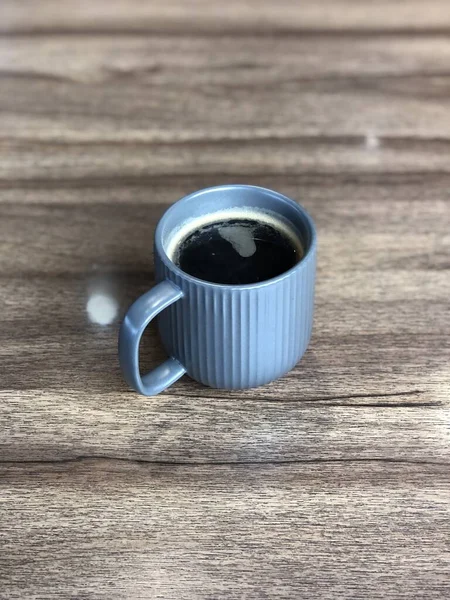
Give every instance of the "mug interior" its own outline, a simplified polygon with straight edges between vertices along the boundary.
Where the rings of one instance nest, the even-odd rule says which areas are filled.
[[[303,256],[299,262],[300,265],[308,255],[315,238],[314,227],[311,219],[304,209],[292,200],[278,193],[268,189],[246,185],[227,185],[204,189],[187,196],[175,203],[166,211],[158,225],[155,236],[155,243],[165,262],[168,261],[175,266],[172,259],[174,240],[183,239],[179,232],[189,229],[189,222],[206,219],[210,222],[215,220],[215,214],[220,218],[220,213],[235,210],[257,210],[272,213],[274,217],[285,223],[297,237],[303,249]]]

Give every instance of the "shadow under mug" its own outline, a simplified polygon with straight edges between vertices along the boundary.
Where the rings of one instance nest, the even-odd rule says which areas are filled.
[[[312,331],[316,257],[316,232],[312,219],[302,207],[292,200],[274,191],[249,185],[225,185],[200,190],[185,197],[174,204],[166,211],[156,228],[154,247],[155,273],[157,284],[134,303],[128,311],[121,326],[119,337],[119,357],[124,378],[133,389],[145,395],[154,395],[164,390],[186,373],[192,378],[210,387],[229,389],[251,388],[265,384],[290,371],[300,359],[308,346]],[[258,283],[242,285],[223,285],[200,280],[182,271],[169,257],[167,249],[172,236],[186,221],[232,208],[258,209],[271,212],[288,222],[301,241],[304,251],[303,258],[291,268],[277,277]],[[157,314],[161,340],[170,358],[146,375],[141,376],[139,366],[139,343],[145,328]]]

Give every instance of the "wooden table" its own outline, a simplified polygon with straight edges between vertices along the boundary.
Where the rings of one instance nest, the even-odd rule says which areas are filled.
[[[3,0],[0,7],[0,236],[1,315],[0,442],[0,599],[161,599],[168,600],[269,599],[448,599],[450,595],[450,274],[450,12],[447,0],[355,2],[351,0],[206,1],[48,0],[37,3]],[[128,390],[119,373],[116,344],[118,325],[129,303],[153,284],[152,237],[157,219],[169,204],[197,188],[233,181],[274,188],[300,201],[312,213],[320,232],[315,328],[310,349],[293,372],[268,387],[242,392],[207,389],[185,377],[159,397],[145,398]],[[143,370],[165,356],[152,329],[143,342]]]

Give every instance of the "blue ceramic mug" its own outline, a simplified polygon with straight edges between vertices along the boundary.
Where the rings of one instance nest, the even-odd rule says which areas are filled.
[[[154,250],[156,285],[133,304],[126,315],[119,333],[119,356],[124,378],[133,389],[145,395],[155,395],[167,388],[186,373],[192,378],[208,386],[227,389],[251,388],[270,382],[291,370],[304,354],[311,337],[316,263],[316,235],[313,221],[304,209],[292,200],[274,191],[249,185],[225,185],[201,190],[189,195],[172,205],[165,213],[156,228]],[[289,226],[298,238],[303,250],[303,257],[290,269],[278,276],[258,283],[242,285],[229,285],[213,283],[196,278],[181,270],[173,260],[173,246],[181,229],[190,221],[207,217],[211,222],[215,214],[225,214],[236,209],[263,211]],[[157,314],[160,336],[169,358],[149,373],[141,376],[139,369],[139,345],[142,334],[149,323]]]

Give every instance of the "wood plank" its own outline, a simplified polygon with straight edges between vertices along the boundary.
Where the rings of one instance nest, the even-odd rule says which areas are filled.
[[[53,83],[64,82],[75,84],[113,83],[147,86],[166,84],[179,87],[212,84],[220,85],[229,90],[242,86],[264,88],[268,80],[277,81],[280,86],[298,81],[326,89],[339,83],[339,89],[357,83],[359,78],[387,84],[389,79],[424,76],[430,78],[448,75],[449,39],[431,34],[421,36],[355,37],[343,34],[341,38],[316,35],[309,37],[298,36],[279,39],[262,39],[251,33],[238,39],[227,33],[213,39],[201,34],[194,37],[187,33],[138,36],[119,34],[98,36],[84,32],[70,36],[54,34],[44,40],[26,36],[0,40],[1,49],[0,64],[2,77],[40,79]],[[392,81],[391,85],[400,85],[401,81]],[[79,53],[80,44],[84,51]]]
[[[369,135],[348,136],[301,136],[274,140],[256,136],[244,139],[197,142],[193,141],[164,143],[127,141],[96,142],[88,141],[78,143],[67,140],[62,141],[6,140],[0,143],[0,187],[30,181],[39,187],[51,180],[69,180],[74,184],[89,185],[89,180],[100,181],[104,186],[120,184],[124,181],[153,186],[154,180],[163,176],[184,177],[188,176],[245,179],[272,176],[309,175],[331,177],[335,175],[358,176],[401,176],[412,171],[425,176],[432,174],[450,175],[450,140],[412,139]]]
[[[448,466],[360,462],[281,465],[191,466],[152,465],[112,461],[84,461],[58,465],[12,465],[1,468],[0,496],[2,532],[8,532],[2,543],[2,596],[9,599],[40,598],[140,599],[149,598],[189,600],[195,598],[233,599],[288,598],[332,599],[340,597],[411,600],[444,600],[450,592],[448,543],[449,533],[449,475]]]
[[[92,385],[89,391],[77,389],[52,390],[51,376],[44,372],[40,383],[48,382],[45,390],[2,391],[2,429],[0,435],[0,453],[4,461],[56,461],[69,459],[105,457],[167,463],[227,463],[302,462],[336,460],[411,461],[444,464],[449,468],[448,394],[428,385],[426,391],[395,391],[388,387],[385,394],[358,393],[307,401],[302,396],[302,378],[280,380],[271,390],[275,397],[271,403],[270,392],[245,393],[241,396],[206,393],[187,383],[175,389],[189,392],[184,397],[173,391],[151,399],[146,399],[133,393],[117,389],[115,373],[109,374],[110,389],[105,383],[101,392]],[[345,375],[335,368],[336,389]],[[81,372],[79,368],[72,371],[72,378]],[[98,373],[100,369],[94,364],[89,367]],[[447,379],[440,386],[445,387]]]
[[[75,31],[93,32],[131,30],[137,32],[184,31],[219,34],[225,30],[235,33],[246,32],[282,32],[354,30],[371,31],[375,30],[400,32],[430,29],[441,31],[450,26],[450,12],[446,0],[430,0],[425,4],[420,0],[403,0],[399,2],[384,0],[374,3],[367,0],[355,2],[351,0],[307,0],[299,3],[294,0],[279,0],[276,4],[268,0],[248,0],[244,3],[237,0],[226,2],[202,0],[184,0],[180,2],[166,2],[162,0],[154,0],[150,3],[133,0],[80,0],[75,4],[69,0],[43,0],[36,8],[25,0],[3,0],[1,11],[1,30],[5,32],[30,32]]]
[[[83,146],[61,152],[61,148],[25,146],[22,166],[65,168],[64,161],[86,151],[86,160],[96,165],[107,160],[107,143],[136,144],[122,147],[122,159],[136,154],[135,168],[144,167],[142,156],[152,159],[156,168],[163,160],[173,162],[172,172],[178,172],[190,149],[159,146],[154,153],[147,143],[197,142],[230,140],[230,146],[215,149],[208,163],[208,148],[204,149],[201,165],[204,169],[230,159],[240,141],[239,160],[246,151],[248,159],[253,156],[253,170],[282,165],[286,169],[293,166],[294,157],[285,156],[295,148],[303,150],[303,160],[294,159],[297,166],[320,159],[332,170],[353,159],[352,147],[363,150],[353,168],[378,168],[401,150],[397,163],[423,169],[447,169],[450,131],[448,109],[450,42],[445,38],[341,39],[300,38],[267,41],[252,37],[237,41],[228,35],[219,40],[184,36],[147,37],[136,39],[130,36],[74,37],[57,36],[46,40],[22,38],[1,42],[0,67],[2,90],[0,97],[1,146],[12,154],[11,161],[20,150],[13,140],[94,143],[94,148]],[[268,139],[287,143],[281,155],[274,158],[270,147],[258,153],[258,146]],[[111,160],[114,164],[121,149],[111,147]],[[13,167],[9,176],[18,176]]]

